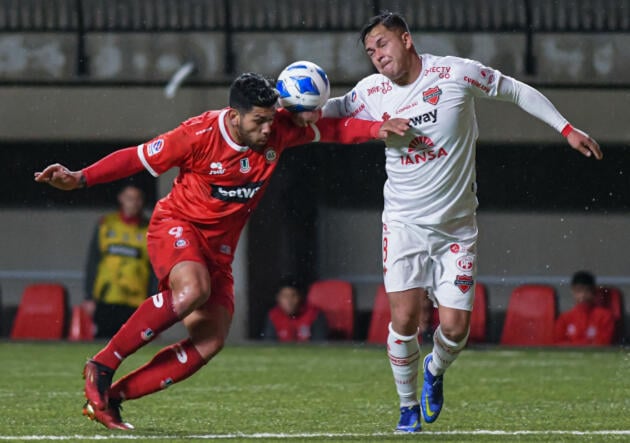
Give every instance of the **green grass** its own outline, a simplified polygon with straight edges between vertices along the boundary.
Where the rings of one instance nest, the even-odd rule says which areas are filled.
[[[357,434],[331,436],[262,437],[258,441],[468,441],[629,441],[630,433],[618,435],[598,434],[593,431],[630,430],[630,356],[627,350],[466,350],[450,369],[445,379],[446,404],[439,421],[425,426],[422,435],[401,436],[391,433],[397,419],[397,398],[384,349],[358,346],[295,346],[244,346],[228,347],[204,369],[190,379],[165,391],[124,404],[123,417],[135,425],[134,441],[201,441],[190,436],[244,434],[228,441],[253,441],[246,436],[257,433],[288,434]],[[75,436],[73,442],[101,436],[120,440],[129,434],[108,430],[82,416],[82,381],[80,375],[84,360],[99,348],[99,344],[35,343],[4,343],[0,344],[0,441],[10,436]],[[118,373],[124,373],[144,362],[158,349],[152,344],[129,358]],[[474,430],[513,431],[531,431],[535,434],[478,435],[469,433]],[[586,431],[587,435],[551,434],[546,431]]]

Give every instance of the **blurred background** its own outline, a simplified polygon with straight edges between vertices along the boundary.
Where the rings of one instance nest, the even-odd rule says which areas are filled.
[[[597,274],[599,283],[630,293],[630,173],[628,156],[630,95],[630,0],[418,0],[414,1],[338,0],[0,0],[0,161],[5,172],[0,175],[0,280],[2,313],[0,328],[6,337],[25,287],[31,283],[58,282],[67,288],[70,307],[82,302],[85,261],[91,234],[100,214],[115,207],[117,184],[66,193],[33,183],[33,172],[55,161],[77,170],[119,148],[139,144],[206,110],[225,107],[229,83],[239,72],[254,71],[274,77],[290,62],[306,58],[327,70],[335,95],[343,94],[373,69],[358,40],[358,31],[370,17],[383,9],[401,12],[408,20],[418,51],[473,58],[539,88],[575,126],[585,130],[601,144],[606,158],[598,163],[574,153],[557,133],[513,105],[478,100],[479,269],[477,280],[485,285],[488,297],[487,342],[498,342],[511,292],[519,285],[533,283],[553,286],[560,312],[573,306],[568,284],[572,272],[585,268]],[[231,340],[258,338],[282,275],[298,275],[306,284],[325,279],[342,279],[352,284],[354,303],[354,340],[365,341],[377,288],[381,282],[381,230],[382,188],[385,178],[382,144],[374,143],[357,146],[308,145],[284,154],[271,186],[242,236],[234,266],[237,305]],[[176,171],[155,179],[145,172],[134,179],[146,192],[149,207],[168,191]],[[629,336],[628,305],[626,301],[621,336]]]

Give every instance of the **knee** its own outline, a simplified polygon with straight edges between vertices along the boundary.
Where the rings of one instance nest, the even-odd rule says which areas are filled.
[[[402,335],[412,335],[417,332],[419,320],[418,313],[410,310],[398,308],[399,309],[393,309],[391,319],[394,330],[398,333]]]
[[[201,306],[208,300],[211,290],[210,281],[202,279],[193,279],[180,285],[174,289],[172,293],[174,306],[177,312],[182,316],[184,316]]]
[[[206,362],[219,353],[223,348],[225,344],[225,339],[221,337],[208,337],[210,338],[197,339],[193,339],[193,343],[195,347],[201,356]]]
[[[468,329],[468,325],[464,324],[447,324],[441,323],[440,328],[444,337],[450,341],[457,343],[461,343],[463,341],[467,339],[469,330]]]

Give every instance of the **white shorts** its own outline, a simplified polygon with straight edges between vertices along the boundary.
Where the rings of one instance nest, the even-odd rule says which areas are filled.
[[[438,225],[418,225],[395,221],[383,221],[383,273],[386,292],[396,292],[416,288],[426,289],[435,306],[440,305],[455,309],[471,311],[474,299],[474,286],[476,274],[476,244],[478,231],[475,216],[471,215]]]

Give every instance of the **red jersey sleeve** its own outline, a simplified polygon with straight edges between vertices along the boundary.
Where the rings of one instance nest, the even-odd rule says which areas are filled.
[[[154,176],[156,177],[174,167],[189,167],[192,163],[195,138],[191,137],[185,124],[180,126],[167,133],[158,136],[147,142],[137,146],[137,155],[145,169]]]
[[[277,130],[282,131],[283,143],[285,147],[297,146],[317,142],[336,142],[344,144],[351,144],[367,142],[377,137],[382,122],[378,122],[349,118],[338,119],[336,118],[325,118],[321,119],[314,124],[310,124],[305,127],[299,127],[292,122],[290,113],[283,109],[278,111],[275,123]]]

